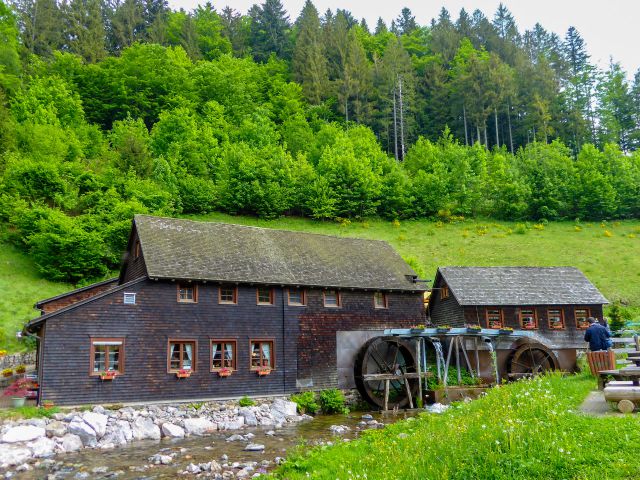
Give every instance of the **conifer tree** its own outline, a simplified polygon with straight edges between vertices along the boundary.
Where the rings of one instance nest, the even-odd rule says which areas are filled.
[[[22,35],[22,43],[28,52],[36,55],[48,57],[52,55],[54,51],[60,49],[63,43],[62,14],[55,0],[16,0],[14,5],[18,15],[19,24]]]
[[[106,46],[106,33],[104,25],[101,4],[101,0],[71,0],[66,9],[66,14],[68,26],[67,37],[68,47],[70,51],[79,55],[88,63],[94,63],[103,59],[106,55],[105,44]]]
[[[251,19],[250,36],[254,59],[265,63],[273,52],[278,58],[289,59],[291,55],[291,50],[290,31],[291,27],[288,16],[280,0],[266,0],[261,6],[254,5],[249,12]]]
[[[328,92],[328,73],[327,64],[322,37],[322,31],[318,12],[311,0],[307,0],[296,23],[298,32],[292,60],[292,68],[296,81],[301,84],[306,98],[311,104],[319,104],[326,96]]]

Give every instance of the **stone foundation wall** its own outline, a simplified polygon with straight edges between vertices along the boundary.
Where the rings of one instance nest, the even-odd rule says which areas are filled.
[[[36,352],[25,352],[11,355],[7,355],[0,357],[0,370],[7,368],[13,368],[19,365],[35,365],[36,361]]]

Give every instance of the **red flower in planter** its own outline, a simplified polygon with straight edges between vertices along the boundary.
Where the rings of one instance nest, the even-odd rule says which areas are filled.
[[[192,370],[188,369],[181,369],[176,372],[177,379],[178,378],[188,378],[191,376]]]

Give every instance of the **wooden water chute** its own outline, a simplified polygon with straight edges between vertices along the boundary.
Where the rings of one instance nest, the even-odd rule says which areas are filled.
[[[432,348],[434,352],[432,363],[439,383],[446,389],[462,383],[463,369],[476,380],[484,370],[485,382],[489,371],[490,383],[499,384],[502,379],[514,380],[535,375],[559,368],[557,359],[550,349],[531,338],[529,332],[515,330],[507,336],[493,329],[483,329],[471,334],[467,328],[454,328],[445,333],[440,332],[435,327],[415,332],[409,329],[387,329],[384,336],[372,338],[363,345],[356,359],[354,370],[356,385],[363,398],[374,406],[386,410],[397,408],[412,408],[418,404],[413,398],[421,398],[426,389],[426,379],[434,375],[429,369],[427,349]],[[496,353],[498,348],[506,343],[510,351],[506,361],[499,364]],[[486,364],[487,355],[481,356],[479,352],[488,350],[491,365]],[[452,366],[457,374],[455,379],[448,378]]]

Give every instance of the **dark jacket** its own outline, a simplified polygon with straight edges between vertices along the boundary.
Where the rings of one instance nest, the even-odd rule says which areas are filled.
[[[598,323],[594,323],[588,327],[585,333],[584,340],[589,343],[589,349],[592,351],[607,350],[609,346],[607,339],[611,337],[611,335],[607,328],[604,327]]]

